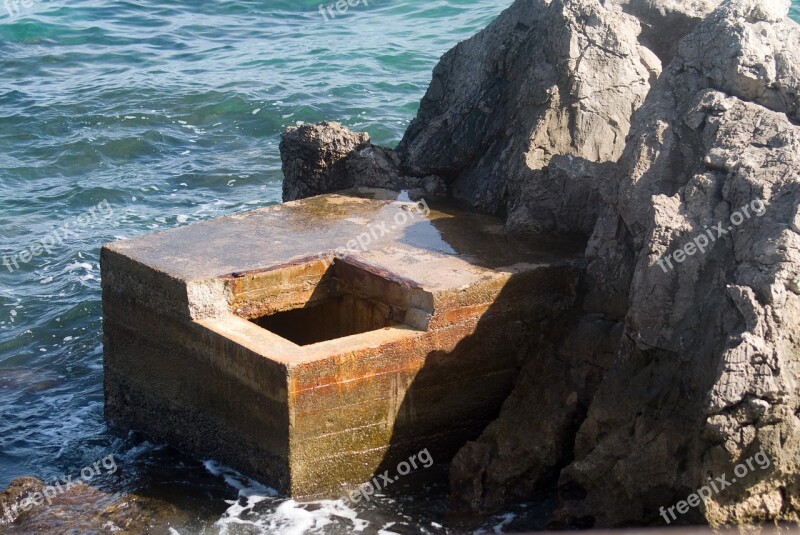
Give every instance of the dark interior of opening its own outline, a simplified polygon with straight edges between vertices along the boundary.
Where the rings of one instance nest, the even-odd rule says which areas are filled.
[[[302,346],[383,328],[392,325],[389,307],[352,294],[343,294],[323,300],[302,308],[290,310],[251,320],[258,325],[298,345]]]

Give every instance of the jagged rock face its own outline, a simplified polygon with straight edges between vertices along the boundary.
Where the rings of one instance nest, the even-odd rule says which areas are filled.
[[[588,232],[585,221],[598,204],[591,188],[579,180],[562,179],[582,172],[551,176],[546,170],[553,156],[560,155],[591,162],[615,161],[622,152],[632,112],[641,104],[662,67],[655,54],[639,44],[640,22],[617,7],[603,7],[598,0],[519,0],[483,31],[447,53],[434,71],[432,83],[398,150],[404,165],[418,172],[435,173],[448,179],[452,195],[478,209],[494,213],[510,212],[510,227],[532,230],[572,230]]]
[[[596,281],[609,282],[616,276],[604,257],[612,253],[633,272],[630,288],[603,287],[610,301],[626,294],[629,307],[617,361],[600,386],[577,437],[574,462],[561,473],[562,515],[567,521],[596,526],[665,521],[660,507],[668,508],[720,476],[738,480],[684,515],[666,516],[672,522],[708,521],[714,524],[778,519],[799,520],[800,402],[795,388],[800,366],[800,284],[800,241],[798,219],[800,152],[797,97],[800,93],[800,27],[787,19],[789,1],[738,0],[726,4],[702,22],[679,46],[678,54],[635,117],[627,147],[619,165],[621,180],[618,190],[607,195],[611,208],[601,218],[592,237],[594,260],[588,271]],[[770,462],[767,468],[756,467],[737,479],[736,466],[763,450]]]
[[[678,109],[687,105],[700,90],[711,88],[796,117],[800,103],[797,87],[800,83],[800,57],[794,23],[788,19],[778,21],[781,4],[785,14],[790,4],[789,0],[771,0],[767,2],[738,2],[716,12],[702,23],[688,40],[681,41],[679,54],[649,98],[645,108],[638,115],[639,120],[631,136],[635,141],[629,143],[621,163],[625,183],[620,188],[619,211],[640,243],[644,235],[644,222],[651,209],[650,197],[655,194],[673,195],[702,164],[705,154],[693,152],[688,137],[679,138],[674,117]],[[658,145],[656,153],[650,150]]]
[[[600,196],[613,197],[620,176],[612,161],[597,164],[597,160],[615,160],[622,153],[624,134],[642,92],[649,91],[651,82],[640,69],[642,59],[651,57],[636,42],[640,39],[638,22],[611,7],[607,11],[592,2],[561,4],[555,2],[548,7],[530,2],[517,2],[505,16],[525,18],[512,12],[537,9],[531,16],[544,17],[542,24],[553,28],[566,23],[553,15],[560,13],[574,14],[563,32],[573,32],[596,70],[604,73],[600,80],[564,53],[564,78],[569,78],[568,72],[579,71],[566,96],[573,102],[586,100],[581,92],[592,85],[611,89],[591,93],[589,100],[599,107],[627,102],[623,121],[599,115],[595,117],[611,127],[625,125],[611,136],[613,150],[572,156],[586,145],[573,142],[611,133],[594,127],[594,121],[550,122],[545,128],[535,113],[529,128],[545,134],[530,141],[524,136],[497,141],[514,147],[515,139],[534,149],[549,144],[548,158],[539,172],[521,171],[518,180],[511,180],[507,229],[574,231],[590,233],[598,222],[595,240],[590,241],[586,255],[593,260],[587,271],[584,302],[564,341],[544,354],[532,355],[521,377],[518,389],[509,398],[500,417],[478,440],[467,445],[454,459],[451,469],[452,508],[459,510],[492,510],[512,499],[529,496],[532,489],[539,488],[572,459],[576,432],[605,372],[610,368],[621,337],[623,321],[628,310],[628,294],[634,270],[631,237],[614,206],[604,206]],[[644,15],[651,26],[648,36],[668,43],[689,32],[716,3],[633,2],[616,2],[616,6]],[[635,93],[618,93],[613,77],[620,73],[641,73]],[[615,57],[606,44],[609,40],[596,38],[600,30],[625,44],[627,57]],[[459,72],[468,62],[458,54],[451,62],[462,61],[447,68],[463,78],[470,76]],[[514,115],[520,103],[499,99]],[[493,187],[503,187],[504,174],[492,175]],[[544,88],[525,87],[526,92],[546,94]],[[445,97],[458,100],[465,92],[447,93]],[[447,127],[457,132],[457,120],[448,120]],[[674,44],[670,50],[659,52],[671,60]],[[499,27],[515,27],[508,21],[498,21]],[[518,58],[522,65],[531,65],[530,59]],[[507,151],[498,160],[509,162]],[[583,16],[575,16],[576,10],[584,10]],[[540,30],[547,39],[553,34]],[[508,45],[500,53],[510,54]],[[435,78],[431,91],[438,86]]]
[[[498,419],[488,426],[479,439],[462,448],[452,462],[450,471],[451,509],[458,511],[491,512],[514,500],[527,500],[538,490],[551,487],[559,472],[571,459],[575,434],[586,415],[586,408],[605,372],[611,368],[614,354],[622,329],[622,323],[609,320],[601,315],[586,315],[564,326],[571,334],[564,343],[553,346],[537,342],[537,351],[526,362],[520,374],[518,386],[506,401]]]
[[[669,64],[676,52],[678,42],[694,28],[697,23],[719,6],[721,0],[608,0],[607,4],[619,5],[624,11],[638,18],[642,26],[642,32],[639,39],[642,44],[654,52],[660,59],[664,65]]]

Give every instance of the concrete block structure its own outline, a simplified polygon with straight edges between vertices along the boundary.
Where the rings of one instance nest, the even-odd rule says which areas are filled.
[[[106,414],[111,423],[139,430],[196,456],[218,460],[297,498],[337,495],[343,485],[360,483],[426,447],[437,462],[447,461],[467,440],[475,438],[496,415],[513,386],[522,360],[559,320],[574,298],[584,244],[562,237],[506,235],[498,219],[447,208],[433,209],[384,190],[361,190],[310,198],[107,245],[102,251]]]

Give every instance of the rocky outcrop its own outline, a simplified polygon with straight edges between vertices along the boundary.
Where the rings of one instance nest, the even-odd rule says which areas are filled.
[[[366,134],[350,132],[333,122],[288,129],[281,144],[284,173],[284,201],[359,185],[415,189],[429,194],[445,194],[487,213],[508,214],[509,229],[590,233],[598,214],[597,180],[584,180],[586,176],[596,177],[600,170],[586,171],[594,163],[613,162],[622,154],[632,112],[641,104],[662,68],[655,53],[638,42],[643,29],[637,17],[621,12],[628,3],[605,7],[597,0],[545,1],[519,0],[486,29],[448,52],[434,71],[433,80],[417,114],[396,152],[371,145]],[[635,7],[648,15],[650,25],[666,20],[684,20],[689,10],[646,8],[639,3]],[[564,156],[555,166],[549,166],[552,157]]]
[[[636,116],[627,148],[619,166],[622,182],[608,200],[613,209],[599,222],[592,240],[598,251],[621,250],[617,260],[633,270],[624,335],[615,366],[606,376],[590,406],[575,443],[575,460],[561,475],[564,519],[591,525],[616,525],[647,521],[734,523],[776,519],[798,521],[800,441],[800,400],[795,391],[800,362],[797,275],[800,270],[800,239],[795,222],[800,188],[800,130],[797,113],[800,90],[800,27],[785,19],[790,3],[743,0],[727,3],[701,23],[679,46],[678,54]],[[737,481],[684,515],[662,512],[718,477]],[[771,466],[745,470],[736,467],[763,450]],[[598,281],[612,280],[607,261],[593,270]],[[626,236],[627,248],[618,247],[619,228]]]
[[[284,200],[292,200],[358,185],[413,190],[419,196],[449,196],[482,212],[507,216],[509,230],[591,233],[601,205],[598,190],[608,169],[596,165],[616,161],[624,148],[633,111],[641,105],[665,63],[673,57],[675,43],[720,1],[700,0],[690,3],[662,0],[555,0],[518,0],[483,31],[447,52],[434,71],[432,82],[397,151],[371,145],[367,133],[354,133],[333,122],[287,129],[281,144],[284,175]]]
[[[280,147],[284,173],[283,200],[289,201],[359,186],[409,191],[411,198],[435,199],[446,196],[446,186],[439,177],[431,175],[410,176],[401,172],[400,160],[395,151],[372,145],[368,134],[364,132],[353,132],[335,122],[323,122],[318,124],[308,124],[287,129],[282,136]]]
[[[614,219],[616,209],[602,200],[611,195],[619,179],[615,161],[621,155],[632,116],[660,72],[660,62],[645,46],[657,39],[663,44],[689,32],[718,1],[693,6],[660,2],[619,2],[602,7],[596,2],[554,2],[549,5],[519,1],[504,15],[516,21],[497,19],[498,28],[514,28],[527,10],[534,10],[530,41],[517,58],[508,44],[483,53],[505,55],[501,65],[523,66],[520,72],[552,70],[553,76],[537,88],[521,81],[526,74],[501,73],[511,80],[498,99],[508,125],[521,125],[512,136],[486,135],[504,151],[487,159],[503,169],[487,181],[486,190],[507,188],[507,229],[591,233],[597,223],[616,240],[590,241],[588,253],[594,260],[587,274],[585,297],[567,338],[547,354],[531,355],[516,392],[509,398],[499,419],[457,455],[451,467],[452,507],[459,510],[492,510],[509,500],[529,496],[531,491],[557,478],[560,470],[573,459],[576,432],[619,345],[628,304],[628,291],[635,267],[624,261],[629,258],[630,237]],[[460,116],[460,120],[428,121],[427,130],[446,139],[459,131],[470,132],[465,113],[457,104],[444,103],[445,114]],[[560,99],[548,99],[545,108],[533,109],[514,99],[517,86],[530,95],[547,95],[554,87]],[[471,77],[464,73],[465,53],[457,47],[453,53],[463,64],[448,65],[443,76],[469,85]],[[532,167],[529,159],[517,157],[523,150],[544,156]],[[461,88],[442,92],[446,98],[457,99],[470,92]],[[657,56],[670,61],[675,50],[660,46]],[[419,139],[413,124],[405,138]],[[520,108],[533,115],[521,119]],[[435,74],[429,96],[438,85]],[[456,197],[461,178],[453,182]],[[524,433],[519,433],[519,422],[525,420]],[[557,48],[565,42],[576,48]],[[477,205],[492,210],[493,203]],[[638,17],[620,14],[620,8]],[[476,47],[485,46],[478,37]],[[420,115],[427,111],[424,101]]]
[[[317,125],[307,124],[286,130],[282,136],[280,146],[284,178],[283,185],[283,200],[289,201],[329,192],[346,189],[353,186],[352,179],[348,173],[346,160],[350,154],[369,145],[369,134],[352,132],[335,122],[323,122]]]
[[[674,55],[674,44],[720,1],[706,0],[688,3],[662,0],[616,0],[602,3],[598,0],[518,0],[483,31],[447,52],[434,71],[433,79],[415,117],[396,151],[370,145],[367,133],[354,133],[333,122],[287,129],[281,144],[284,175],[284,201],[359,185],[413,190],[420,195],[447,195],[478,210],[507,217],[509,230],[591,233],[601,205],[598,191],[609,168],[597,165],[617,161],[624,148],[633,111],[641,105],[666,61]]]
[[[558,481],[560,524],[586,526],[706,522],[717,524],[770,520],[800,520],[800,396],[795,392],[800,363],[800,329],[794,320],[800,312],[800,116],[800,27],[786,18],[789,0],[676,1],[672,0],[519,0],[485,30],[447,53],[437,67],[418,114],[395,152],[371,146],[363,175],[439,176],[449,196],[482,211],[505,215],[507,230],[577,232],[588,236],[582,297],[565,337],[532,353],[500,417],[455,457],[450,471],[453,508],[489,511]],[[672,507],[720,478],[731,483],[688,507]],[[757,453],[769,466],[751,463]]]
[[[798,367],[797,332],[787,327],[796,313],[797,234],[791,229],[797,206],[792,169],[799,169],[796,129],[798,84],[797,25],[785,19],[788,3],[737,1],[724,5],[682,42],[677,56],[638,112],[620,165],[603,169],[582,159],[554,156],[543,171],[572,185],[583,182],[604,200],[594,213],[578,204],[584,197],[556,184],[556,220],[569,215],[568,205],[589,219],[600,213],[587,249],[589,264],[582,314],[559,349],[531,360],[499,419],[457,455],[451,469],[452,504],[458,509],[490,510],[508,500],[528,496],[568,463],[560,476],[561,521],[569,525],[605,526],[666,521],[661,513],[719,477],[736,473],[737,465],[764,451],[772,465],[751,471],[734,487],[709,497],[704,506],[666,519],[670,522],[741,522],[775,519],[797,520],[797,398],[792,392]],[[716,220],[727,221],[741,207],[748,207],[753,227],[742,226],[707,251],[664,271],[659,264],[661,256],[704,233]],[[509,208],[508,227],[526,227],[519,211],[541,214],[542,200],[536,182],[523,181],[522,195]],[[628,4],[621,7],[638,15],[696,22],[700,18],[664,9]],[[579,353],[570,350],[584,341],[596,342]],[[659,57],[670,58],[675,51],[661,47]],[[589,365],[594,373],[590,381],[580,371]],[[570,228],[551,223],[548,227],[563,230]],[[576,159],[584,172],[574,172]],[[639,39],[654,42],[652,33]],[[557,140],[560,128],[548,133]]]
[[[110,493],[81,482],[48,487],[42,480],[27,476],[13,480],[8,488],[0,492],[0,532],[31,535],[59,533],[99,533],[112,532],[135,533],[167,532],[170,528],[191,529],[193,520],[189,514],[170,503],[159,499],[131,494]]]
[[[657,56],[638,42],[641,27],[637,18],[602,6],[597,0],[557,1],[552,2],[519,0],[483,31],[447,53],[434,71],[431,85],[398,150],[404,165],[418,171],[432,172],[446,178],[453,197],[479,210],[494,213],[508,213],[513,228],[540,231],[557,230],[590,232],[597,212],[596,184],[570,178],[582,176],[583,162],[614,162],[622,152],[633,110],[640,106],[662,68]],[[552,175],[547,168],[553,156],[572,156],[563,159]]]

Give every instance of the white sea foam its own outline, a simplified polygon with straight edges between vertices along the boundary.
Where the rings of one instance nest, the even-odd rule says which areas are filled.
[[[504,533],[504,528],[510,524],[514,519],[515,521],[517,514],[510,512],[505,514],[494,517],[493,521],[498,522],[493,526],[487,529],[492,529],[491,533],[498,535]],[[485,528],[481,528],[476,530],[473,535],[484,535],[490,532]]]
[[[205,461],[204,466],[212,475],[223,478],[226,483],[238,491],[238,498],[227,502],[230,506],[216,523],[221,535],[240,532],[238,528],[245,528],[248,533],[257,533],[267,535],[298,535],[323,533],[326,526],[338,523],[346,532],[361,533],[368,527],[369,522],[358,518],[356,511],[347,506],[343,500],[323,500],[302,504],[293,500],[279,497],[278,492],[246,477],[232,469],[213,461]]]
[[[361,533],[369,526],[369,522],[358,518],[356,512],[345,504],[343,500],[324,500],[303,504],[290,499],[281,501],[275,500],[273,505],[258,511],[249,510],[246,515],[242,514],[247,508],[235,509],[235,505],[227,511],[226,515],[216,523],[221,528],[221,533],[228,533],[227,528],[233,525],[246,525],[251,529],[255,529],[257,533],[273,535],[298,535],[327,533],[325,528],[335,524],[340,527],[337,532]]]

